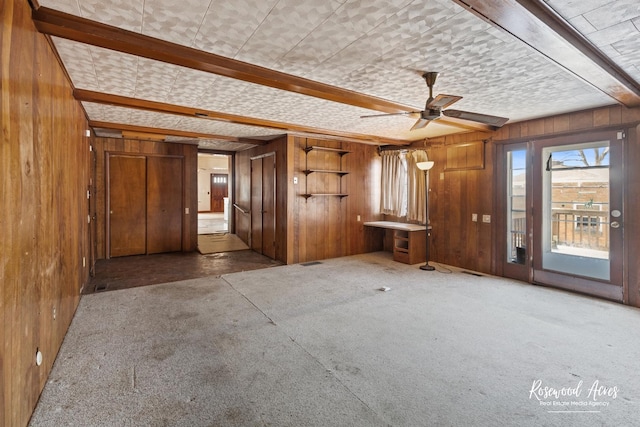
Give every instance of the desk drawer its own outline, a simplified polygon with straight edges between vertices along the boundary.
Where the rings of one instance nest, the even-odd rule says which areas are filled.
[[[394,250],[393,255],[393,257],[394,261],[401,262],[401,263],[410,264],[410,257],[408,252],[406,252],[398,250]]]

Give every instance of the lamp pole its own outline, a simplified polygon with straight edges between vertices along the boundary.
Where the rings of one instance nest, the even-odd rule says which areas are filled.
[[[426,248],[425,246],[426,263],[420,267],[421,270],[430,271],[436,270],[434,266],[429,265],[429,242],[430,232],[431,228],[429,224],[429,206],[428,202],[429,198],[429,170],[433,167],[434,163],[433,161],[427,161],[425,162],[420,162],[415,165],[420,169],[424,171],[425,175],[425,240]]]

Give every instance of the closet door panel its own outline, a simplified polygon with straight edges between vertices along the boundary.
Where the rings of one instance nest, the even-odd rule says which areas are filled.
[[[145,156],[109,155],[107,164],[108,170],[108,200],[109,256],[114,257],[144,254],[146,249],[146,161]]]
[[[276,179],[275,158],[274,154],[263,159],[262,182],[262,207],[263,211],[262,218],[262,245],[263,249],[262,253],[269,258],[275,259],[276,245],[275,247],[276,233],[276,190],[275,183]]]
[[[147,160],[147,212],[146,216],[147,228],[147,254],[179,251],[182,250],[183,176],[183,159],[179,157],[149,156]]]
[[[263,158],[259,158],[255,159],[251,159],[251,242],[251,249],[263,255],[262,224],[263,207],[262,192],[262,184],[263,162]]]

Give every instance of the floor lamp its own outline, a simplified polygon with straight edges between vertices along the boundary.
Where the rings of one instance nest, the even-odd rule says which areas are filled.
[[[429,264],[429,238],[430,234],[429,217],[429,207],[428,203],[429,197],[429,171],[434,165],[434,161],[426,161],[424,162],[418,162],[416,165],[419,169],[424,171],[425,175],[425,227],[426,237],[425,235],[426,249],[425,253],[426,255],[426,261],[425,265],[420,266],[420,270],[432,271],[436,268],[430,265]]]

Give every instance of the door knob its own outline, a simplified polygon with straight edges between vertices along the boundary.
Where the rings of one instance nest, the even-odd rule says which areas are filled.
[[[620,227],[620,223],[618,221],[614,221],[610,223],[610,225],[612,228],[616,228],[616,229]]]

